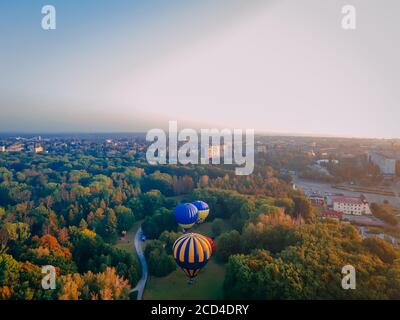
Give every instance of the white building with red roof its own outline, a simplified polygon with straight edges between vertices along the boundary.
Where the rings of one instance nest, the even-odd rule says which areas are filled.
[[[332,202],[333,200],[333,210],[341,212],[345,214],[352,215],[371,215],[372,213],[370,209],[369,204],[365,197],[362,195],[359,197],[337,196],[333,197]]]

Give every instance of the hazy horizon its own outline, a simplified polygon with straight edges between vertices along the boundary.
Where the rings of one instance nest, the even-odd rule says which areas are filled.
[[[293,0],[269,1],[219,0],[185,1],[181,0],[115,1],[51,1],[57,11],[57,30],[45,31],[40,28],[43,2],[35,0],[25,3],[5,0],[0,3],[0,70],[0,133],[95,133],[144,132],[153,128],[167,128],[169,120],[177,120],[179,128],[253,128],[257,133],[267,135],[358,138],[400,138],[399,111],[400,92],[397,87],[400,82],[400,30],[396,14],[400,8],[399,1],[387,0],[384,5],[377,0],[355,0],[350,3],[357,8],[357,30],[345,32],[341,27],[343,1],[334,0],[325,2],[314,0],[297,1]]]
[[[24,136],[43,136],[66,135],[132,135],[138,134],[142,135],[146,135],[147,131],[148,130],[144,131],[49,131],[51,132],[41,131],[0,131],[0,136],[9,136],[13,137]],[[346,136],[322,134],[293,133],[275,132],[265,132],[255,131],[255,135],[261,137],[283,137],[306,138],[316,138],[349,139],[372,140],[400,140],[400,138],[369,137],[355,136]],[[178,127],[178,130],[185,129]],[[168,135],[168,129],[165,129],[165,130]],[[203,129],[209,129],[208,127]]]

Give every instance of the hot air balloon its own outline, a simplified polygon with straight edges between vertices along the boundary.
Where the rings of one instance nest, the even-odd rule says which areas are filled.
[[[173,254],[177,264],[185,273],[189,278],[189,282],[190,284],[200,271],[207,263],[210,258],[212,253],[212,249],[209,242],[205,236],[195,233],[187,233],[178,238],[175,242],[173,246]]]
[[[213,239],[209,237],[205,236],[205,237],[208,241],[210,245],[212,252],[213,254],[215,251],[215,245]]]
[[[175,207],[174,210],[174,215],[175,219],[179,226],[180,226],[184,229],[188,229],[192,227],[196,222],[198,219],[198,210],[194,205],[189,203],[184,203],[186,204],[181,204]]]
[[[207,203],[203,201],[196,201],[192,203],[198,210],[199,214],[198,213],[198,218],[197,223],[203,223],[207,217],[209,213],[209,207]]]

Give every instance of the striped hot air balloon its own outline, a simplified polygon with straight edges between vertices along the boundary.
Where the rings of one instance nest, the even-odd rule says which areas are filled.
[[[197,223],[203,223],[207,217],[209,213],[209,207],[207,203],[203,201],[196,201],[192,203],[198,210],[198,218]]]
[[[181,204],[175,207],[174,210],[174,215],[175,219],[179,226],[180,226],[184,229],[188,229],[192,227],[196,222],[198,219],[198,210],[194,205],[189,203],[184,203],[186,204]]]
[[[206,237],[202,235],[195,233],[187,233],[178,238],[175,242],[173,246],[173,254],[177,264],[185,273],[189,278],[191,282],[197,275],[200,271],[207,263],[210,258],[212,253],[212,249],[210,244]]]

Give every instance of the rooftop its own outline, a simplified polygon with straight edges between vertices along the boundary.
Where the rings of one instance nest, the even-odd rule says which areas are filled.
[[[335,196],[337,197],[333,197],[333,202],[336,202],[348,204],[362,204],[366,202],[365,198],[362,196],[358,197],[340,196]]]
[[[321,216],[324,217],[339,218],[340,220],[343,216],[343,213],[335,210],[328,210],[323,212],[322,211]]]

